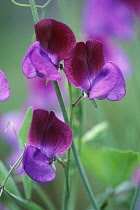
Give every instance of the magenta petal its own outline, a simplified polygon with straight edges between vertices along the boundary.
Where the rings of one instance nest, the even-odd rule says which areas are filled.
[[[126,88],[124,78],[120,69],[114,64],[112,63],[116,68],[118,68],[118,71],[119,77],[118,81],[116,85],[113,89],[109,94],[107,97],[108,100],[112,101],[116,101],[120,100],[125,96],[126,92]]]
[[[54,112],[50,112],[50,114],[48,111],[40,109],[38,109],[33,112],[33,117],[30,128],[28,137],[29,141],[29,144],[37,146],[39,148],[40,148],[46,153],[47,157],[52,158],[57,155],[64,153],[65,151],[69,149],[72,143],[72,132],[69,126],[65,123],[60,120],[55,116]]]
[[[119,80],[120,74],[120,72],[117,66],[110,62],[107,62],[100,71],[98,75],[96,77],[94,81],[93,80],[92,88],[89,95],[89,99],[97,98],[102,99],[106,98],[109,94],[115,87],[117,84]]]
[[[41,150],[34,146],[29,145],[29,146],[26,147],[24,151],[23,158],[22,163],[23,161],[23,171],[32,179],[38,182],[49,182],[53,180],[56,176],[55,172],[53,170],[49,164],[48,158],[47,157]]]
[[[10,96],[10,87],[8,83],[8,81],[5,75],[2,71],[1,69],[0,72],[0,102],[3,102],[7,100]]]
[[[95,40],[89,41],[87,41],[86,44],[87,59],[88,65],[88,69],[90,77],[91,83],[92,81],[92,79],[98,74],[100,70],[103,66],[105,64],[103,50],[103,44],[101,42],[94,39]]]
[[[68,59],[64,61],[64,70],[67,78],[69,82],[75,86],[75,87],[80,88],[84,90],[85,90],[89,89],[91,84],[90,83],[90,79],[88,69],[87,54],[86,47],[85,43],[81,42],[80,42],[78,43],[77,43],[75,48],[72,54]]]
[[[35,23],[36,40],[40,42],[45,51],[46,51],[48,55],[49,53],[55,57],[56,57],[56,61],[57,59],[59,63],[62,60],[66,59],[70,56],[71,52],[74,47],[76,43],[76,39],[74,34],[70,28],[66,25],[60,22],[53,19],[41,19],[36,25]],[[52,61],[54,60],[52,59],[51,59]]]

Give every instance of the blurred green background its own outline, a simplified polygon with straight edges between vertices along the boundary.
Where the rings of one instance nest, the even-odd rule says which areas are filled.
[[[140,27],[137,23],[137,35],[136,39],[128,42],[118,42],[125,50],[132,64],[132,72],[130,77],[126,79],[126,85],[127,95],[120,101],[116,102],[112,102],[105,100],[100,101],[96,100],[98,108],[96,110],[90,101],[86,99],[82,101],[83,105],[84,121],[83,134],[92,127],[98,123],[106,121],[110,124],[104,135],[99,139],[100,140],[90,144],[93,144],[95,148],[101,148],[103,145],[125,150],[132,150],[136,152],[140,152],[140,143],[139,139],[140,135],[140,116],[139,112],[140,108],[140,34]],[[25,53],[30,45],[32,41],[34,33],[34,26],[30,8],[16,6],[9,0],[1,0],[0,5],[0,67],[8,78],[11,89],[11,98],[5,102],[0,104],[0,113],[3,114],[10,111],[22,109],[27,96],[27,82],[29,82],[22,73],[21,68],[21,62]],[[79,41],[81,26],[80,20],[84,4],[84,0],[69,1],[71,7],[67,7],[66,1],[61,0],[59,5],[57,0],[52,0],[51,2],[45,10],[45,17],[59,20],[69,25],[76,34]],[[57,176],[56,180],[51,183],[46,184],[42,186],[53,200],[59,210],[61,201],[62,181],[61,176]],[[78,199],[76,209],[85,210],[90,204],[83,187],[83,184],[79,180],[78,187],[78,191],[77,195]],[[96,178],[89,173],[88,176],[95,194],[103,190],[104,188]],[[118,209],[113,202],[108,209]],[[36,1],[36,3],[41,5],[46,1],[40,0]],[[3,143],[0,142],[0,147],[2,152]],[[67,9],[62,11],[61,10],[63,5]],[[28,3],[28,1],[18,1],[21,3]],[[38,9],[40,17],[42,12],[42,11]],[[61,167],[60,170],[61,174],[63,174]],[[122,209],[127,209],[126,207],[122,207]]]

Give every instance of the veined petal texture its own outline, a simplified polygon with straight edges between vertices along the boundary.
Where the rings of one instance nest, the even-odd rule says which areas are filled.
[[[10,87],[8,83],[8,81],[5,75],[2,71],[1,69],[0,72],[0,102],[3,102],[7,100],[10,96]]]

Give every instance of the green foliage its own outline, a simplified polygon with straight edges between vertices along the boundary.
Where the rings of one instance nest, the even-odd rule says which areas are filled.
[[[5,194],[14,200],[16,201],[14,202],[16,202],[27,209],[32,210],[43,210],[43,208],[33,202],[29,201],[28,201],[17,196],[11,193],[5,189],[4,192]]]
[[[26,112],[23,122],[18,135],[20,143],[22,147],[25,147],[25,144],[27,144],[27,139],[28,133],[30,126],[32,118],[32,112],[33,114],[32,107],[29,107]],[[31,197],[32,190],[33,180],[29,179],[31,178],[29,177],[25,174],[24,173],[23,179],[23,183],[25,195],[25,197],[28,199],[32,198]]]
[[[19,131],[18,137],[20,144],[24,149],[25,145],[26,143],[27,145],[27,139],[28,133],[30,126],[32,118],[32,114],[33,110],[32,112],[32,107],[29,107],[26,112],[22,125]]]
[[[13,178],[11,177],[13,176],[9,176],[8,181],[7,179],[6,185],[5,185],[8,190],[16,195],[20,196],[20,192],[19,192],[15,182]],[[0,163],[0,183],[1,185],[8,172],[7,168],[5,166],[1,160]]]
[[[105,147],[97,151],[93,148],[89,147],[89,146],[84,144],[82,150],[82,152],[81,157],[84,163],[88,168],[90,172],[94,175],[101,181],[104,186],[110,186],[114,187],[121,183],[122,182],[130,178],[137,165],[140,163],[140,154],[132,151],[122,151],[122,150]]]

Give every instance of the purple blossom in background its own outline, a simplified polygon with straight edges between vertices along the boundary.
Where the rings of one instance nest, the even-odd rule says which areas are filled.
[[[31,80],[27,81],[28,83],[28,90],[29,88],[27,101],[26,103],[27,107],[32,106],[35,108],[33,109],[39,108],[51,110],[53,106],[53,108],[56,111],[58,111],[58,99],[57,99],[55,91],[53,86],[52,81],[50,81],[46,83],[46,78],[39,79],[41,78],[37,77]],[[66,99],[66,92],[64,86],[64,81],[62,80],[60,81],[59,82],[59,86],[63,95],[63,99]]]
[[[86,43],[82,42],[77,43],[77,44],[71,56],[66,60],[65,61],[65,68],[64,70],[67,77],[68,81],[76,87],[81,89],[86,93],[90,100],[96,98],[101,100],[106,98],[111,101],[115,101],[119,100],[123,98],[126,92],[125,86],[125,82],[121,71],[117,65],[111,62],[109,62],[105,64],[104,59],[103,50],[103,46],[100,41],[95,40],[91,41],[87,41]]]
[[[66,25],[60,22],[53,19],[42,19],[37,23],[35,24],[36,42],[31,45],[26,53],[24,58],[22,62],[22,70],[26,77],[30,79],[35,77],[37,76],[42,78],[44,77],[48,79],[49,80],[60,80],[61,78],[59,73],[58,72],[60,61],[67,59],[70,55],[72,50],[74,47],[76,43],[76,39],[74,34],[70,28]]]
[[[3,102],[7,100],[10,96],[10,87],[8,83],[8,81],[5,75],[2,71],[1,69],[0,72],[0,102]]]
[[[125,77],[129,77],[131,74],[131,63],[129,59],[121,46],[119,46],[111,41],[107,36],[96,35],[88,37],[89,40],[93,40],[94,39],[99,40],[102,44],[103,42],[103,49],[104,53],[105,61],[111,61],[117,64],[120,68],[122,72]]]
[[[134,23],[133,10],[135,7],[135,10],[139,8],[140,10],[140,1],[138,0],[109,0],[88,0],[86,2],[83,14],[82,25],[83,30],[86,34],[93,35],[97,34],[110,36],[115,37],[122,39],[129,39],[133,37],[134,37]]]
[[[49,112],[45,110],[40,109],[36,109],[35,111],[34,109],[31,125],[28,136],[28,141],[29,145],[27,145],[24,151],[22,164],[23,162],[23,172],[27,173],[28,176],[34,180],[38,182],[48,182],[53,180],[56,176],[56,174],[52,168],[51,165],[54,159],[54,157],[63,153],[69,149],[72,143],[72,132],[69,126],[65,123],[60,120],[55,116],[54,112]]]

